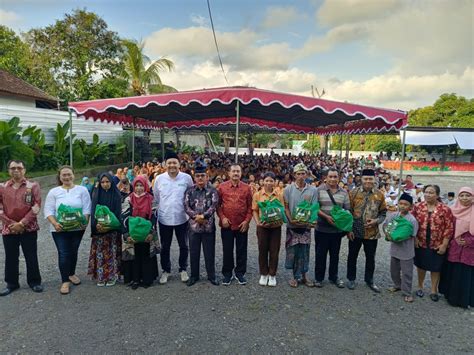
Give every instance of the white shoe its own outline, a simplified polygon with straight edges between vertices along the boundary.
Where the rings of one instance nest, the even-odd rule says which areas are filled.
[[[274,276],[269,276],[268,285],[268,286],[273,287],[275,287],[277,284],[276,277]]]
[[[189,279],[188,273],[185,271],[181,271],[180,275],[181,277],[181,281],[183,282],[187,282]]]
[[[259,285],[264,286],[266,286],[268,282],[268,276],[266,275],[261,275],[259,282]]]
[[[163,272],[161,277],[159,281],[160,284],[166,284],[168,281],[169,273],[165,272]]]

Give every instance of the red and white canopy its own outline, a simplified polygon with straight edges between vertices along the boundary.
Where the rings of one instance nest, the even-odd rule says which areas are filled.
[[[68,107],[80,117],[116,123],[129,127],[134,123],[137,128],[154,129],[164,127],[178,129],[202,129],[219,127],[231,129],[236,123],[236,107],[238,102],[240,115],[240,124],[252,128],[286,132],[327,134],[350,133],[374,133],[396,131],[405,126],[407,122],[407,113],[403,111],[377,108],[353,104],[245,87],[228,87],[143,96],[96,100],[70,103]]]

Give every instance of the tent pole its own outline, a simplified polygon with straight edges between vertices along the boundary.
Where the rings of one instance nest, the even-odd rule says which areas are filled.
[[[69,149],[69,153],[70,157],[69,158],[70,162],[69,163],[72,168],[73,166],[73,133],[72,124],[73,126],[72,119],[72,110],[69,110],[69,142],[70,146]]]
[[[348,133],[346,136],[346,155],[345,153],[346,163],[350,162],[349,161],[349,157],[350,145],[350,136]]]
[[[239,135],[240,117],[240,111],[239,102],[237,99],[236,110],[236,140],[235,138],[236,143],[235,158],[235,162],[236,164],[238,163],[238,159],[239,141]]]
[[[340,137],[340,150],[339,159],[342,160],[342,156],[343,144],[343,135],[341,132]]]
[[[163,162],[165,159],[165,146],[164,141],[165,135],[164,128],[163,126],[160,130],[160,134],[161,148],[161,156]]]
[[[401,193],[401,187],[403,175],[403,166],[405,157],[406,143],[405,145],[406,139],[406,128],[405,128],[401,131],[403,131],[402,140],[402,152],[400,164],[400,173],[399,178],[398,193],[398,197],[400,197]]]
[[[135,164],[135,117],[133,117],[132,126],[132,169],[134,168]]]

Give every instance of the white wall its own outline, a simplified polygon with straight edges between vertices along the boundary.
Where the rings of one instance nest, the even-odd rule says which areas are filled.
[[[36,107],[36,103],[35,99],[23,97],[18,97],[1,94],[0,97],[0,106],[7,106],[11,105],[23,107],[34,108]]]

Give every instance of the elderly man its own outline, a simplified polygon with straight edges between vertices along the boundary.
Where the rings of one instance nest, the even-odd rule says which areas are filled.
[[[160,284],[166,284],[171,271],[170,253],[170,249],[174,232],[179,245],[179,271],[182,282],[187,282],[189,278],[187,271],[188,247],[187,236],[188,220],[189,218],[184,209],[184,196],[187,189],[194,185],[190,175],[179,171],[179,160],[177,154],[169,151],[165,158],[167,172],[161,174],[156,178],[153,189],[155,203],[158,207],[158,221],[162,247],[161,254],[161,265],[163,272],[160,280]]]
[[[311,239],[311,231],[312,225],[304,223],[300,223],[292,220],[294,210],[301,201],[305,200],[312,204],[317,202],[316,188],[306,183],[305,180],[308,174],[308,169],[303,163],[299,163],[293,169],[295,178],[294,182],[286,187],[284,191],[285,211],[287,216],[288,222],[286,233],[286,256],[285,267],[293,272],[293,278],[289,281],[290,287],[297,287],[299,282],[309,287],[314,287],[314,283],[308,278],[307,273],[309,270],[309,259]]]
[[[348,193],[338,185],[339,181],[339,173],[335,168],[330,168],[327,174],[326,183],[324,187],[319,187],[317,191],[317,200],[320,205],[320,209],[318,223],[315,230],[315,259],[315,287],[321,287],[325,276],[327,255],[329,253],[330,258],[329,267],[329,280],[339,288],[344,288],[344,282],[338,278],[338,269],[340,248],[342,239],[347,233],[338,229],[330,213],[335,204],[346,210],[350,210],[350,201]]]
[[[219,199],[217,190],[210,184],[205,165],[197,165],[194,173],[195,185],[187,189],[184,203],[186,212],[190,218],[188,232],[190,247],[190,254],[191,276],[187,283],[188,287],[194,285],[199,279],[200,253],[202,244],[208,280],[214,285],[219,285],[215,273],[215,237],[216,239],[215,219],[214,215],[216,210]]]
[[[229,174],[231,180],[221,183],[218,188],[219,198],[219,203],[217,211],[220,222],[222,243],[223,247],[223,264],[222,269],[223,279],[222,284],[226,286],[230,285],[232,281],[234,272],[239,284],[244,286],[247,282],[245,276],[247,264],[248,232],[249,226],[252,216],[252,196],[251,189],[249,185],[241,181],[242,170],[240,166],[236,164],[231,164]],[[234,269],[234,242],[236,250],[236,261]]]
[[[365,281],[369,288],[378,294],[380,290],[374,283],[373,277],[375,268],[375,257],[378,239],[380,236],[378,225],[382,223],[385,219],[387,210],[384,194],[379,190],[375,188],[375,170],[367,169],[362,170],[362,186],[356,188],[350,192],[351,209],[354,217],[353,232],[348,233],[349,243],[349,252],[347,266],[347,287],[352,291],[355,287],[355,283],[357,268],[357,260],[360,249],[363,245],[366,259],[365,270]]]
[[[41,279],[39,268],[37,253],[37,232],[39,228],[37,220],[37,215],[40,209],[41,203],[41,195],[39,185],[35,182],[30,181],[25,178],[26,171],[24,162],[20,160],[11,160],[7,165],[11,179],[5,183],[0,185],[0,221],[3,226],[2,231],[2,235],[5,252],[5,276],[6,288],[0,292],[0,296],[6,296],[19,288],[19,250],[20,244],[26,261],[27,271],[27,283],[34,292],[42,292]]]

